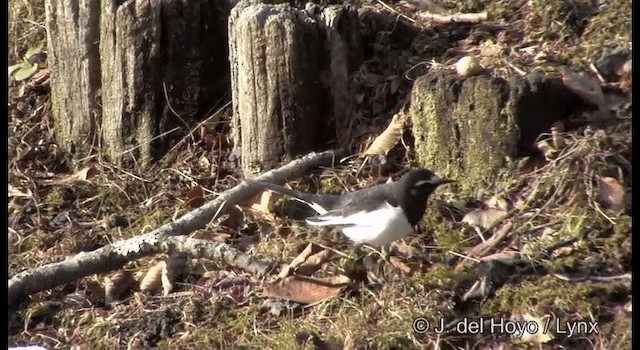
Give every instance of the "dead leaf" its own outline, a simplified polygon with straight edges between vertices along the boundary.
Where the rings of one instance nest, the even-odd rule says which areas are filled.
[[[205,154],[200,157],[198,161],[198,164],[201,169],[209,171],[211,168],[211,163],[207,155]]]
[[[410,257],[419,256],[421,253],[420,249],[417,248],[408,244],[403,240],[397,240],[392,243],[391,246],[398,253],[405,257]]]
[[[490,39],[484,42],[483,42],[481,46],[480,47],[480,52],[479,56],[484,57],[500,57],[504,54],[505,50],[505,46],[499,43],[495,43],[491,40]]]
[[[250,208],[257,211],[264,213],[272,213],[274,208],[275,201],[276,201],[272,191],[263,191],[259,197],[259,201],[252,204]]]
[[[596,176],[599,191],[598,196],[598,200],[604,204],[605,204],[607,208],[615,212],[619,212],[625,209],[625,205],[624,198],[625,193],[624,189],[615,178],[609,177],[604,177]]]
[[[187,264],[187,257],[185,254],[177,253],[171,255],[166,261],[164,268],[161,275],[161,279],[163,290],[163,295],[166,296],[173,290],[175,282],[178,276],[182,275],[185,271]]]
[[[292,275],[282,280],[266,285],[261,294],[262,297],[269,297],[283,299],[297,302],[305,304],[313,304],[336,296],[351,282],[347,276],[339,275],[327,278],[315,278],[306,276]]]
[[[461,221],[470,225],[479,227],[483,229],[487,229],[491,227],[506,216],[507,212],[501,209],[489,208],[485,209],[477,209],[470,212],[466,214]]]
[[[30,198],[34,196],[32,192],[28,187],[26,192],[23,192],[10,184],[8,186],[8,197],[26,197]]]
[[[222,243],[227,243],[227,242],[231,237],[231,235],[227,233],[219,232],[221,233],[217,233],[212,239],[214,241]]]
[[[604,110],[605,104],[605,99],[599,82],[587,75],[575,73],[566,67],[562,67],[560,71],[561,73],[561,80],[566,87],[585,101],[599,107],[601,111]]]
[[[97,174],[97,170],[94,166],[89,166],[82,169],[75,174],[74,173],[75,179],[75,180],[80,181],[87,181],[92,177]]]
[[[323,264],[329,261],[333,256],[333,252],[327,249],[325,249],[310,256],[296,269],[296,273],[303,275],[310,275],[317,271]]]
[[[248,209],[246,212],[248,215],[257,217],[266,218],[264,217],[270,218],[272,217],[276,202],[280,195],[274,195],[273,191],[266,190],[255,196],[245,201],[240,204],[243,208]]]
[[[83,168],[77,172],[52,181],[52,183],[59,184],[68,184],[79,181],[88,181],[99,172],[94,166],[88,166]]]
[[[161,284],[161,277],[165,270],[166,271],[166,261],[161,261],[151,267],[145,275],[140,284],[140,290],[144,292],[154,292],[160,288]]]
[[[617,73],[619,76],[619,86],[623,91],[627,91],[631,89],[632,83],[632,60],[628,60],[618,69]]]
[[[535,323],[539,327],[525,327],[525,330],[522,334],[520,340],[524,342],[531,343],[536,343],[541,344],[546,343],[550,341],[554,338],[552,334],[546,330],[545,323],[550,322],[547,318],[551,317],[550,315],[546,315],[540,318],[532,315],[528,313],[524,313],[523,317],[525,324],[531,324]],[[537,333],[529,333],[526,328],[533,328],[537,329]]]
[[[124,270],[119,270],[114,273],[104,278],[104,289],[105,303],[110,304],[121,297],[124,293],[132,287],[136,282],[131,272]]]
[[[509,210],[509,206],[510,206],[508,201],[504,196],[496,194],[489,199],[487,203],[488,207],[496,208],[505,211],[505,212]]]
[[[302,252],[287,265],[285,265],[278,275],[278,278],[282,279],[290,275],[292,271],[306,260],[313,252],[313,248],[314,244],[313,243],[309,243]]]
[[[406,274],[410,274],[412,272],[412,268],[408,265],[403,262],[400,258],[394,256],[390,256],[389,258],[389,262],[394,266],[399,269],[404,273]]]
[[[373,142],[362,155],[366,156],[369,155],[386,155],[400,140],[404,131],[404,127],[406,122],[406,118],[403,112],[400,112],[394,115],[390,123],[387,127]]]
[[[201,206],[205,203],[204,196],[204,192],[201,186],[197,185],[188,191],[185,197],[185,204],[187,208],[192,209],[197,208]]]

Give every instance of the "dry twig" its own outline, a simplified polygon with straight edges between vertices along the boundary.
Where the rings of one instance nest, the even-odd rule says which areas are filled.
[[[9,305],[14,304],[23,298],[34,293],[52,288],[62,284],[69,283],[88,275],[108,272],[121,267],[130,261],[149,255],[165,251],[181,251],[193,256],[206,257],[220,262],[224,265],[235,266],[257,274],[265,274],[271,269],[269,264],[223,243],[216,243],[173,236],[185,235],[197,229],[203,228],[213,219],[237,203],[257,194],[260,187],[244,182],[224,192],[215,199],[186,214],[174,222],[168,223],[153,231],[111,244],[90,252],[83,252],[65,260],[24,271],[12,277],[8,282]],[[327,151],[319,153],[312,153],[279,168],[267,172],[255,179],[264,182],[272,182],[283,183],[286,179],[299,176],[311,169],[331,162],[339,156],[336,151]]]

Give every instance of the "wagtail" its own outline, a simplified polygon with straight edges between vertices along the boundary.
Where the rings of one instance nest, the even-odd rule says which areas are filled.
[[[289,196],[311,207],[318,215],[307,218],[306,222],[310,225],[317,226],[332,226],[340,228],[345,235],[357,246],[364,244],[384,247],[394,241],[406,237],[421,220],[426,209],[429,196],[438,186],[455,181],[441,178],[428,169],[414,168],[405,173],[398,181],[377,185],[359,190],[338,195],[328,194],[315,194],[296,191],[274,184],[252,181],[274,192]]]

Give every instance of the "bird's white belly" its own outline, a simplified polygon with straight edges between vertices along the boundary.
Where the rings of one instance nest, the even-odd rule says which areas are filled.
[[[365,225],[352,226],[344,228],[342,231],[355,245],[364,244],[379,246],[387,245],[394,241],[405,237],[412,232],[413,228],[408,221],[402,210],[399,207],[392,212],[386,212],[390,215],[372,216],[368,216],[372,219]]]

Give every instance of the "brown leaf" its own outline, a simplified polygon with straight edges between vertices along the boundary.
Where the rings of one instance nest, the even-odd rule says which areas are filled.
[[[394,115],[390,123],[387,127],[373,142],[363,153],[364,156],[371,155],[385,155],[398,143],[402,136],[406,120],[404,113],[400,112]]]
[[[88,166],[80,170],[76,173],[72,176],[74,176],[74,180],[79,181],[87,181],[92,177],[97,174],[97,169],[92,166]]]
[[[217,242],[224,243],[225,243],[232,237],[230,234],[222,232],[218,233],[211,239]]]
[[[161,279],[163,290],[163,295],[166,296],[173,290],[174,284],[178,276],[182,275],[185,271],[187,264],[187,256],[183,254],[177,253],[171,255],[166,261],[164,268],[161,275]]]
[[[105,303],[110,304],[114,301],[119,299],[126,291],[133,287],[136,282],[131,272],[124,270],[119,270],[114,273],[104,278],[104,289]]]
[[[560,72],[562,76],[561,79],[564,85],[570,90],[575,93],[586,102],[590,103],[596,106],[600,107],[601,111],[605,106],[605,99],[600,85],[598,81],[586,75],[575,73],[566,67],[562,67]]]
[[[328,278],[318,278],[296,275],[292,275],[282,280],[266,285],[261,294],[262,297],[270,297],[288,300],[306,304],[313,304],[336,296],[350,283],[350,279],[343,275],[339,275]]]
[[[29,198],[33,197],[33,195],[32,191],[28,188],[27,187],[26,192],[23,192],[19,189],[9,184],[8,187],[8,197],[29,197]]]
[[[403,240],[398,240],[394,242],[390,245],[395,249],[396,252],[405,257],[410,257],[419,256],[421,253],[420,249],[417,248],[408,244]]]
[[[633,61],[629,60],[621,66],[618,70],[617,73],[619,76],[619,84],[620,88],[624,91],[629,91],[627,90],[631,89],[632,83],[632,62]]]
[[[507,215],[506,211],[500,209],[490,208],[485,209],[477,209],[470,212],[466,214],[462,220],[462,222],[466,223],[472,226],[476,226],[485,229],[492,227],[495,223],[499,221]]]
[[[402,272],[406,274],[410,274],[412,272],[412,268],[408,265],[404,263],[401,259],[395,256],[390,256],[389,258],[389,262],[394,266],[402,271]]]
[[[284,278],[290,275],[292,271],[306,260],[313,252],[313,243],[309,243],[302,252],[287,265],[283,267],[283,268],[278,275],[279,278]]]
[[[250,208],[259,212],[266,213],[272,213],[274,207],[275,201],[275,197],[273,196],[273,192],[269,191],[265,191],[260,194],[258,202],[252,204]]]
[[[51,181],[52,183],[57,184],[68,184],[73,183],[79,181],[87,181],[98,173],[98,170],[92,166],[88,166],[83,168],[77,172],[73,174],[67,175],[57,179]]]
[[[144,292],[154,292],[158,290],[161,286],[161,279],[163,274],[166,270],[166,261],[161,261],[151,267],[145,275],[140,284],[140,290]]]
[[[604,204],[605,204],[607,208],[615,212],[619,212],[625,209],[625,205],[624,198],[625,193],[624,189],[615,178],[609,177],[604,177],[596,176],[599,191],[598,196],[598,200]]]
[[[249,209],[245,212],[250,215],[264,218],[265,217],[271,217],[273,213],[278,196],[271,191],[266,190],[255,196],[241,203],[241,207]]]
[[[296,273],[303,275],[311,275],[320,268],[320,266],[329,261],[333,256],[333,252],[327,249],[325,249],[310,256],[296,269]]]
[[[205,203],[204,196],[204,192],[201,186],[197,185],[188,191],[185,197],[185,204],[187,208],[192,209],[197,208],[201,206]]]

